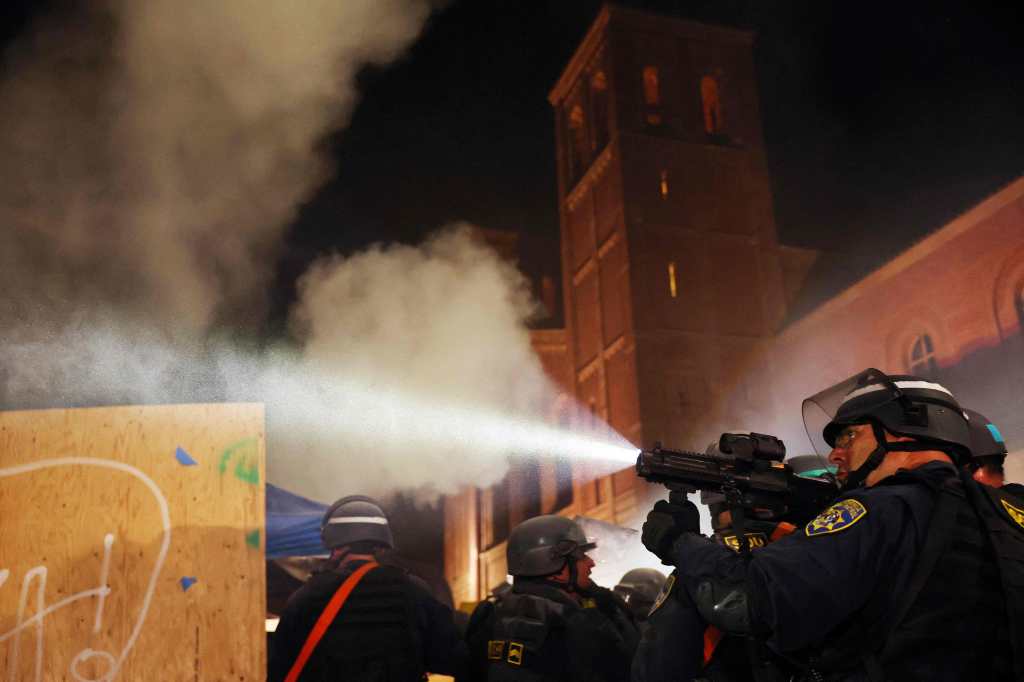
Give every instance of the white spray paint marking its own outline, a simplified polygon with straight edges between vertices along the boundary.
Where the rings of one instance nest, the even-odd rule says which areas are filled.
[[[171,537],[171,527],[167,500],[155,482],[142,471],[126,463],[103,459],[84,457],[65,457],[37,461],[13,467],[0,468],[0,479],[39,470],[69,466],[92,466],[120,471],[139,479],[152,493],[160,510],[163,536],[158,554],[132,632],[117,658],[109,653],[85,648],[74,657],[70,666],[71,676],[78,682],[111,682],[117,675],[136,642],[146,618],[159,575],[168,553]],[[105,550],[104,563],[101,573],[101,586],[74,594],[49,607],[43,605],[46,570],[45,566],[37,566],[28,571],[23,582],[17,621],[15,627],[6,633],[0,633],[0,643],[13,637],[13,651],[9,657],[9,681],[14,682],[17,671],[17,662],[21,630],[34,625],[37,629],[36,668],[35,680],[41,680],[43,649],[43,625],[46,616],[79,599],[97,596],[101,599],[97,614],[98,620],[103,601],[111,590],[106,584],[110,549],[113,543],[113,534],[104,537]],[[103,658],[111,665],[103,676],[95,679],[82,676],[78,670],[80,663],[92,658]],[[36,613],[27,620],[23,619],[31,578],[41,575],[41,583],[38,589]]]
[[[0,587],[6,582],[8,578],[10,573],[9,569],[0,569]]]
[[[23,622],[32,583],[35,578],[39,577],[36,594],[36,613],[42,612],[44,608],[45,589],[47,570],[45,566],[37,566],[26,572],[22,583],[16,620],[17,624]],[[16,682],[20,650],[20,628],[14,640],[13,650],[9,656],[8,678],[10,682]],[[34,679],[38,681],[41,677],[42,633],[42,622],[37,624],[35,669]]]
[[[98,633],[101,631],[103,611],[107,594],[109,591],[109,587],[107,583],[112,546],[114,541],[114,535],[111,533],[107,533],[104,538],[104,555],[101,568],[100,579],[100,588],[106,591],[99,595],[96,611],[93,632]]]

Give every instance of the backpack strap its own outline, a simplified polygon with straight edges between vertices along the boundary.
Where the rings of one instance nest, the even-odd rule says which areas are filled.
[[[307,637],[297,658],[286,677],[284,682],[296,682],[313,652],[353,590],[363,577],[371,570],[380,566],[375,562],[368,562],[357,569],[344,581],[332,597]]]
[[[864,665],[869,678],[873,682],[884,682],[884,675],[880,662],[886,650],[890,634],[902,623],[928,580],[931,576],[939,559],[950,546],[958,506],[957,501],[963,497],[953,486],[956,479],[952,479],[940,488],[936,498],[934,511],[917,564],[908,587],[901,597],[888,620],[888,625],[880,629],[882,646],[869,652],[864,658]]]

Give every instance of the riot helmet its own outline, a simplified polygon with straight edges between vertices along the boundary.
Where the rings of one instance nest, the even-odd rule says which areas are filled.
[[[976,460],[990,458],[997,459],[1001,461],[1006,457],[1008,453],[1004,439],[998,428],[983,415],[971,409],[964,410],[968,420],[971,444],[970,450],[972,458]]]
[[[967,408],[964,412],[968,418],[969,429],[971,441],[971,457],[966,467],[977,481],[996,487],[1001,487],[1004,483],[1004,464],[1007,453],[1005,442],[998,428],[983,415]]]
[[[370,497],[357,495],[340,498],[328,508],[322,518],[320,529],[322,540],[325,546],[331,549],[357,543],[368,543],[390,548],[394,547],[393,538],[386,515],[378,503]]]
[[[651,568],[636,568],[625,573],[612,591],[617,594],[625,601],[630,610],[637,618],[642,619],[646,618],[666,581],[666,576],[658,570]]]
[[[572,556],[578,556],[596,547],[596,543],[589,541],[578,524],[571,519],[556,515],[542,515],[524,521],[511,531],[507,546],[507,567],[509,574],[518,577],[535,577],[551,575],[560,571]]]
[[[849,488],[863,483],[869,473],[879,465],[887,452],[938,450],[947,453],[956,463],[962,463],[970,454],[970,438],[967,418],[951,392],[940,384],[920,377],[905,375],[889,376],[877,369],[869,368],[804,400],[802,408],[804,424],[809,438],[819,454],[825,454],[833,449],[837,435],[848,425],[871,424],[878,446],[860,467],[849,475],[844,487]],[[888,442],[885,438],[885,430],[894,435],[912,438],[914,442]]]

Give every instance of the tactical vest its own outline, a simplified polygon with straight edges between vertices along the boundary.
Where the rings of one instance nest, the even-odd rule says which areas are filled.
[[[416,597],[408,577],[398,567],[382,566],[367,574],[353,591],[311,657],[300,680],[350,680],[354,682],[417,682],[424,677],[422,647],[416,624]],[[331,580],[336,588],[352,571],[343,569],[335,573],[317,575],[312,579]]]
[[[493,625],[487,645],[487,682],[557,682],[565,679],[567,668],[565,638],[566,617],[572,610],[580,608],[567,597],[552,599],[535,594],[512,592],[497,600],[493,613]]]
[[[937,493],[931,520],[911,580],[899,603],[874,612],[882,614],[875,623],[858,617],[837,644],[824,652],[811,665],[828,679],[842,679],[859,667],[871,681],[910,679],[959,680],[998,680],[1021,679],[1013,674],[1013,646],[1007,613],[1019,612],[1024,600],[1021,586],[1015,598],[1000,585],[1024,585],[1024,525],[1016,531],[995,514],[980,485],[966,477],[950,478]],[[1017,555],[1015,566],[998,560],[994,546]]]

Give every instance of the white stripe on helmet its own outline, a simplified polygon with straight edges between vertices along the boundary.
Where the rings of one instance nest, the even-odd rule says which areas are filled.
[[[953,397],[952,393],[940,384],[922,380],[902,380],[894,382],[896,386],[901,389],[926,389],[941,392]],[[883,383],[869,385],[855,390],[846,395],[843,400],[843,403],[869,393],[884,390],[890,387]]]
[[[363,523],[383,525],[387,525],[388,523],[386,517],[333,517],[328,520],[327,524],[342,524]]]

